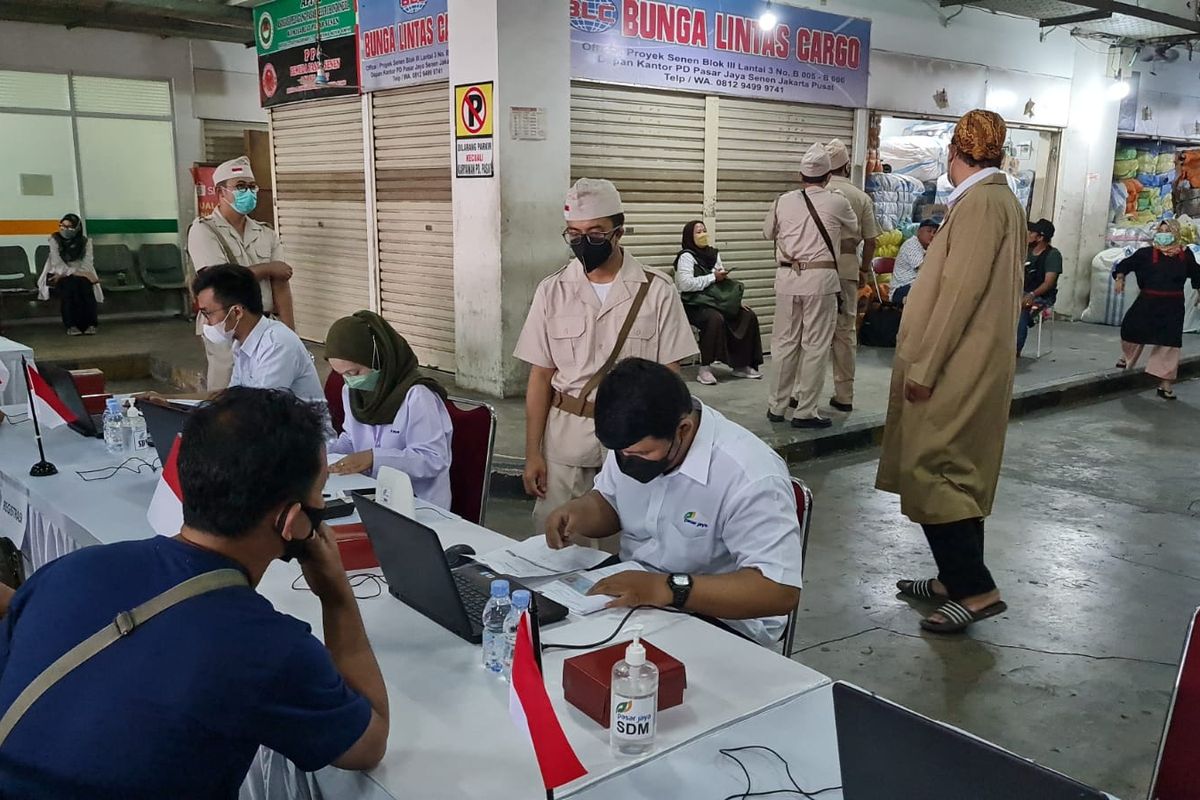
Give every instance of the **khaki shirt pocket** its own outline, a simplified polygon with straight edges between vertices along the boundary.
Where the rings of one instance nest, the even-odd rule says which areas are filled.
[[[652,316],[639,316],[631,327],[622,353],[622,357],[635,357],[658,361],[658,328],[657,319]]]
[[[583,359],[576,359],[576,348],[582,346],[582,340],[586,326],[584,316],[556,316],[547,319],[547,332],[552,360],[559,371],[573,372],[581,368]]]

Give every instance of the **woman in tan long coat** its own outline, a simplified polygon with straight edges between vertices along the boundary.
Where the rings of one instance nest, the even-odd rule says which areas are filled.
[[[919,276],[907,299],[898,338],[877,488],[901,495],[901,511],[923,528],[939,570],[937,579],[903,580],[896,584],[902,593],[925,600],[943,601],[937,611],[921,622],[923,629],[956,633],[976,621],[1007,610],[983,560],[984,518],[990,514],[1002,460],[1016,358],[1015,339],[1026,237],[1026,216],[999,167],[1006,135],[1004,121],[990,111],[971,111],[958,122],[949,150],[949,177],[956,186],[945,222],[930,245]]]

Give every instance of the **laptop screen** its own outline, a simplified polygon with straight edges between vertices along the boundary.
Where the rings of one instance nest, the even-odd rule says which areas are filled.
[[[148,432],[152,440],[161,464],[166,465],[175,437],[181,433],[191,410],[144,400],[137,400],[137,408],[145,418]]]
[[[66,369],[47,363],[39,363],[36,368],[62,402],[72,413],[77,420],[68,424],[71,429],[87,437],[99,437],[101,434],[88,413],[72,376]]]
[[[978,738],[928,718],[840,681],[833,686],[835,714],[844,800],[930,800],[934,798],[969,798],[973,800],[1012,800],[1019,797],[1041,800],[1104,800],[1105,794]]]

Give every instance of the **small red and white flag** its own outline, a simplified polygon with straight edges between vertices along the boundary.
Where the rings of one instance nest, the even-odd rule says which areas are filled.
[[[180,484],[177,464],[181,438],[178,434],[173,443],[156,488],[146,517],[154,531],[159,535],[173,536],[179,533],[183,523],[182,499],[183,495]]]
[[[27,377],[32,395],[33,411],[40,427],[54,429],[77,421],[77,417],[65,404],[50,385],[46,382],[34,364],[26,362]]]
[[[552,705],[534,655],[529,624],[528,613],[523,613],[519,620],[512,665],[510,687],[510,713],[516,726],[527,734],[532,742],[546,790],[551,790],[584,776],[587,772],[566,738]]]

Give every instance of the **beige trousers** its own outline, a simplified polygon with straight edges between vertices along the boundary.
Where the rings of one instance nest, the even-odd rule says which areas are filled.
[[[216,344],[201,336],[204,345],[207,358],[207,371],[206,390],[210,392],[228,388],[231,380],[233,368],[233,357],[231,344]]]
[[[547,486],[545,499],[536,499],[533,514],[535,534],[545,535],[547,519],[552,512],[562,505],[575,498],[584,495],[592,489],[599,468],[570,466],[547,461]]]
[[[856,359],[856,345],[857,301],[859,288],[857,280],[848,280],[844,278],[840,280],[843,299],[842,311],[838,315],[832,343],[832,354],[834,385],[834,399],[841,403],[849,404],[853,402]]]
[[[1151,345],[1149,357],[1146,368],[1146,373],[1161,380],[1174,381],[1177,377],[1181,348],[1155,345]],[[1144,345],[1123,341],[1121,343],[1123,356],[1128,369],[1134,368],[1145,349]]]
[[[802,419],[816,417],[818,396],[823,386],[837,319],[837,295],[777,295],[772,340],[772,356],[774,367],[769,393],[768,407],[772,414],[784,415],[791,399],[794,395],[798,403],[792,418]]]

